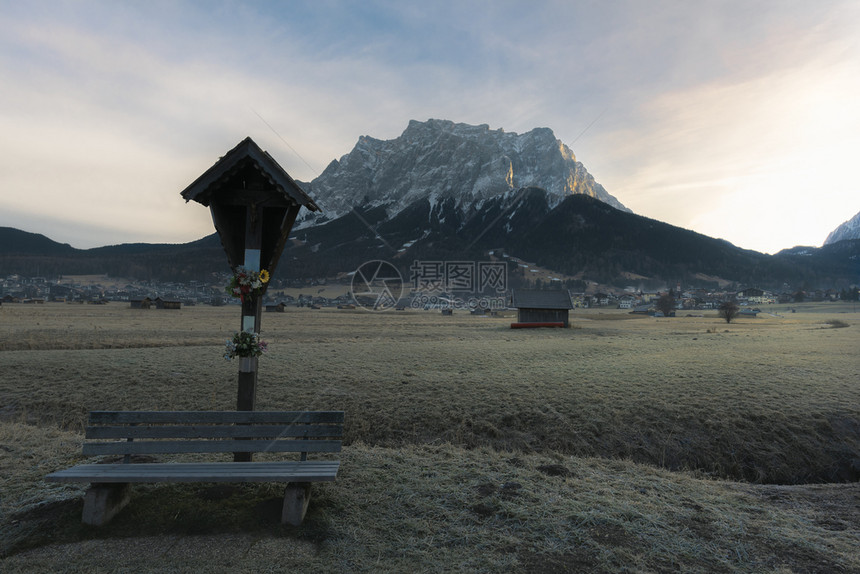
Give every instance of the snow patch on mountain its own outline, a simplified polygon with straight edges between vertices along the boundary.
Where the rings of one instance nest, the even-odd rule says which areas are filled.
[[[828,235],[824,243],[824,245],[835,243],[839,241],[851,239],[860,239],[860,212],[851,219],[843,223]]]

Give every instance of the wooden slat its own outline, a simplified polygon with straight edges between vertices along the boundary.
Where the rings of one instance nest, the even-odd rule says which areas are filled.
[[[144,438],[281,438],[302,437],[306,436],[310,438],[335,437],[342,437],[343,430],[341,425],[315,425],[300,424],[296,425],[197,425],[182,426],[178,425],[160,426],[100,426],[86,427],[86,439]]]
[[[92,464],[80,465],[47,475],[46,480],[56,482],[90,482],[94,483],[157,482],[303,482],[334,481],[339,468],[339,461],[306,461],[308,462],[194,463],[172,463],[166,464],[154,463],[132,464]]]
[[[265,424],[344,423],[344,411],[91,411],[89,417],[89,425],[122,424]]]
[[[178,441],[148,441],[92,443],[84,443],[83,448],[83,454],[87,456],[127,454],[188,453],[254,452],[341,452],[341,441],[329,440],[216,440],[190,441]]]

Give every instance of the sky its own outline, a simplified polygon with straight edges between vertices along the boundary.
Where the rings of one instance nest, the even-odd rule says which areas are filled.
[[[363,134],[380,139],[398,138],[411,120],[444,119],[518,133],[548,126],[607,191],[636,213],[768,254],[797,245],[820,246],[831,231],[860,211],[860,10],[857,0],[566,0],[431,0],[190,1],[0,1],[0,224],[44,235],[81,249],[123,243],[184,243],[214,232],[207,208],[182,200],[179,193],[247,135],[270,153],[296,180],[311,181],[333,160],[349,152]]]

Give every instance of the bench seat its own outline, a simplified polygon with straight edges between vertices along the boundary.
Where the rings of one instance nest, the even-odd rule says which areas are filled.
[[[180,463],[84,464],[52,473],[46,476],[46,480],[60,482],[123,483],[192,482],[309,482],[335,481],[340,461],[282,461],[280,462],[228,462]]]

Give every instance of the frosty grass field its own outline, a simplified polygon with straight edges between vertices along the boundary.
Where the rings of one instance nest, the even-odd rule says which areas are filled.
[[[240,323],[238,307],[135,310],[113,302],[105,306],[52,304],[0,306],[0,566],[5,572],[76,571],[387,571],[790,572],[860,572],[860,359],[860,317],[849,304],[772,305],[757,317],[726,323],[714,314],[655,319],[613,310],[574,311],[571,329],[510,330],[511,318],[474,317],[464,313],[292,309],[263,315],[263,336],[271,351],[261,358],[257,404],[259,410],[345,410],[347,418],[342,470],[336,483],[316,485],[305,525],[292,530],[276,521],[280,486],[139,485],[130,505],[105,529],[80,526],[81,486],[45,483],[44,474],[80,461],[81,430],[89,410],[229,410],[235,407],[237,365],[222,359],[224,342]]]

